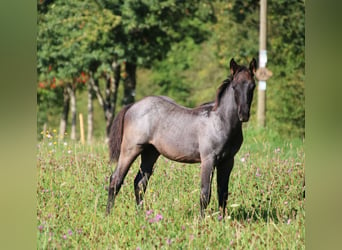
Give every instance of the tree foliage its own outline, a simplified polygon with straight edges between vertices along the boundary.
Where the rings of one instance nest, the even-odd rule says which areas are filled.
[[[171,0],[111,0],[81,1],[45,0],[43,4],[38,3],[38,64],[37,69],[41,87],[38,92],[40,105],[49,98],[58,102],[61,98],[62,91],[55,90],[66,81],[73,80],[81,82],[85,81],[89,70],[95,70],[100,75],[103,70],[110,70],[111,61],[115,55],[118,64],[124,62],[122,69],[130,68],[133,76],[128,76],[126,71],[122,73],[122,79],[135,78],[135,68],[150,68],[145,73],[145,81],[137,83],[139,95],[156,94],[167,95],[188,106],[193,106],[212,99],[218,86],[228,73],[228,62],[232,58],[241,63],[248,63],[252,57],[259,57],[259,0],[205,1],[197,0],[193,1]],[[304,52],[305,30],[304,20],[305,10],[304,0],[300,1],[268,1],[267,20],[267,42],[268,60],[267,67],[274,73],[267,83],[267,126],[285,135],[294,136],[304,136],[305,113],[304,108]],[[48,89],[53,89],[53,94],[47,94]],[[256,108],[257,94],[252,109]],[[256,116],[252,117],[252,123],[256,121]]]
[[[182,46],[176,46],[169,53],[166,60],[156,65],[152,72],[155,84],[164,82],[167,88],[162,84],[161,89],[163,94],[171,94],[177,101],[191,105],[197,105],[204,101],[204,96],[208,97],[206,93],[211,86],[217,87],[228,73],[228,61],[233,58],[242,63],[248,63],[252,57],[257,58],[259,53],[259,0],[235,1],[213,1],[217,23],[207,25],[211,33],[210,39],[196,49],[194,45],[189,45],[189,49],[182,49]],[[267,44],[268,60],[267,67],[273,72],[273,76],[267,81],[267,127],[273,129],[286,136],[303,136],[305,123],[304,96],[304,73],[305,59],[304,53],[305,31],[304,19],[305,13],[304,1],[268,1],[267,20]],[[257,94],[252,107],[254,115],[256,112]],[[185,87],[186,91],[178,88],[180,84]],[[256,124],[256,114],[251,121]],[[213,59],[218,63],[212,63]],[[209,77],[210,73],[215,75]],[[216,93],[212,88],[211,92]]]

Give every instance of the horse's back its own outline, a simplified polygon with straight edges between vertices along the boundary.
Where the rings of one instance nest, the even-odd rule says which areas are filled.
[[[186,108],[177,104],[171,98],[160,96],[149,96],[137,102],[127,111],[125,119],[125,135],[128,141],[135,144],[153,144],[159,152],[170,159],[186,162],[199,162],[198,141],[198,130],[199,118],[195,116],[191,113],[191,109]]]

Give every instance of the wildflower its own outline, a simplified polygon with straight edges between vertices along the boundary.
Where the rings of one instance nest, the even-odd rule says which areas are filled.
[[[284,205],[287,205],[288,203],[288,201],[286,201],[285,200]]]
[[[64,142],[63,145],[66,146],[68,145],[67,142]]]
[[[148,216],[152,214],[153,212],[153,210],[149,210],[147,211],[146,212],[146,216]]]
[[[38,227],[39,231],[42,232],[44,228],[44,227],[45,226],[41,225],[39,226]]]
[[[73,233],[71,229],[69,229],[68,232],[69,236],[72,236]]]
[[[67,151],[69,155],[70,154],[73,152],[70,150]]]
[[[161,214],[157,214],[155,218],[157,222],[158,221],[159,221],[163,219],[163,216]]]
[[[56,133],[58,131],[55,129],[53,129],[53,132]]]
[[[171,245],[172,241],[171,239],[167,239],[166,242],[168,245]]]
[[[54,141],[53,144],[56,145],[57,143],[58,142]]]
[[[241,162],[245,162],[246,161],[245,157],[243,157],[239,160],[241,160]]]
[[[157,214],[154,218],[149,219],[149,223],[153,223],[158,222],[163,219],[163,216],[161,214]]]
[[[67,239],[67,238],[66,234],[65,234],[61,237],[65,240]]]
[[[52,146],[52,142],[49,142],[48,145],[51,146]]]
[[[287,222],[287,224],[290,224],[291,223],[291,219],[288,219]]]
[[[186,228],[183,224],[181,228],[183,230],[185,230]]]
[[[258,167],[255,175],[256,177],[260,177],[261,175],[260,171],[259,173],[260,169]]]
[[[218,216],[218,221],[221,221],[223,218],[223,216],[221,215]]]

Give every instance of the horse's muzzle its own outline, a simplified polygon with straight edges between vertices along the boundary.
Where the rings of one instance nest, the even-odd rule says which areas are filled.
[[[238,111],[238,115],[240,122],[247,122],[249,120],[250,114],[249,109],[239,109]]]

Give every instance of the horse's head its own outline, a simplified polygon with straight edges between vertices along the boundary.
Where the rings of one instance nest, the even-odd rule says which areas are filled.
[[[254,76],[256,69],[256,61],[253,57],[248,69],[247,67],[238,65],[232,58],[230,64],[230,69],[232,77],[231,84],[232,89],[233,87],[235,100],[238,110],[238,117],[241,122],[246,122],[249,120],[250,112],[250,108],[252,101],[253,97],[253,93],[256,85],[255,86]]]

